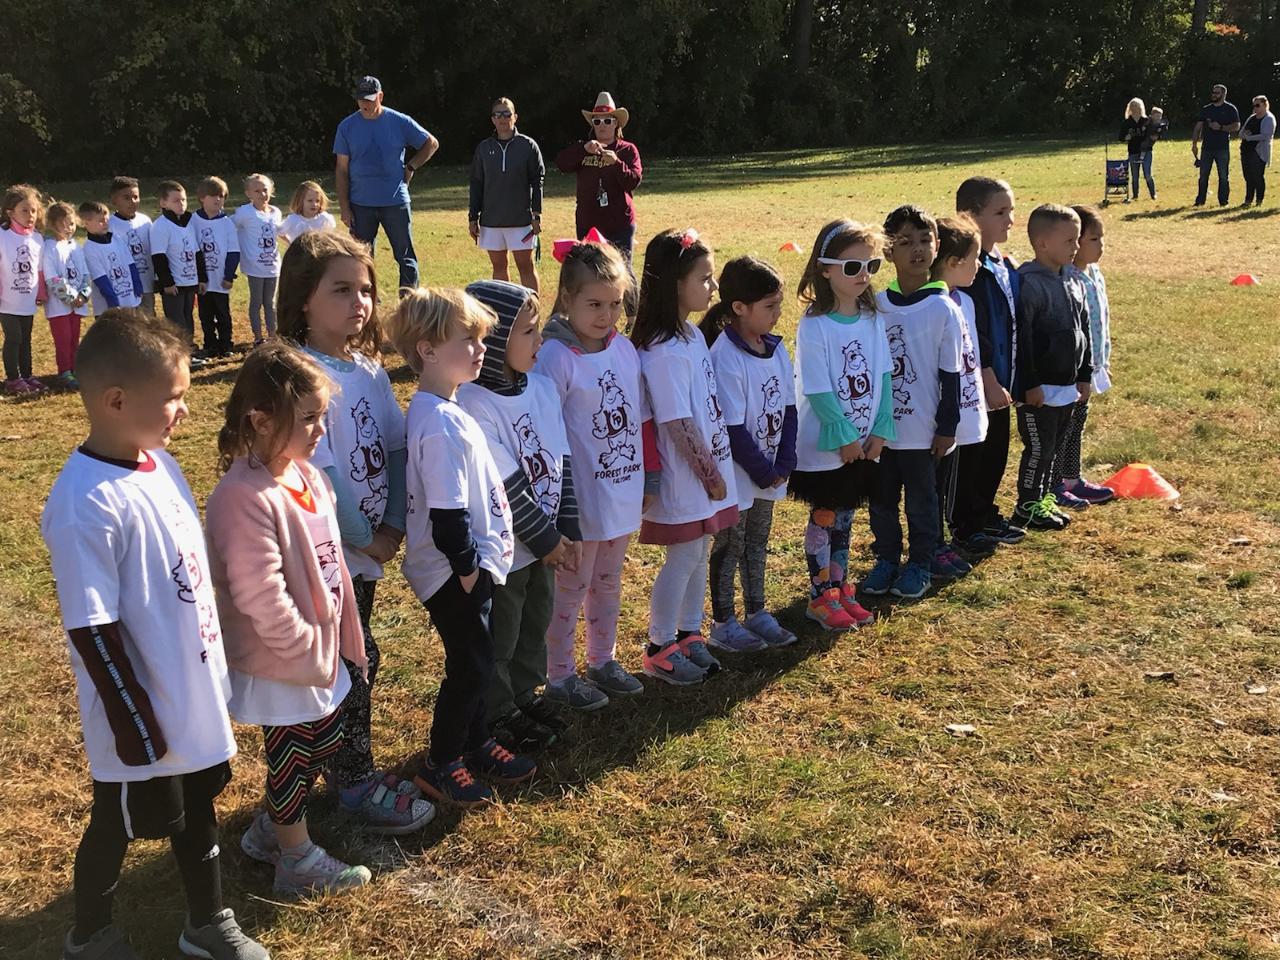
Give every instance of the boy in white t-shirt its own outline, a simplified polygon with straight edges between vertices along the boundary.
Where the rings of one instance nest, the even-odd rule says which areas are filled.
[[[488,280],[471,283],[466,292],[494,311],[498,320],[484,340],[485,357],[479,378],[458,388],[459,403],[480,425],[504,482],[515,537],[513,563],[504,585],[495,588],[493,604],[495,670],[486,695],[488,721],[496,739],[513,752],[533,752],[552,745],[566,726],[547,701],[587,709],[607,704],[609,699],[598,691],[589,708],[575,703],[566,689],[548,683],[547,632],[552,620],[555,569],[576,572],[583,551],[566,429],[557,388],[549,378],[531,371],[542,342],[537,297],[530,289],[505,281]],[[546,700],[535,692],[547,683]]]
[[[79,217],[86,231],[86,238],[83,248],[86,265],[92,282],[92,301],[95,314],[100,315],[109,309],[117,307],[136,308],[142,306],[140,277],[134,260],[126,242],[121,235],[110,230],[109,212],[105,205],[96,201],[87,201],[79,206]]]
[[[892,366],[892,391],[896,438],[887,442],[880,459],[869,509],[876,563],[861,587],[870,595],[892,594],[907,599],[921,598],[931,585],[935,555],[941,539],[936,479],[937,463],[953,449],[959,420],[961,349],[959,321],[945,284],[928,280],[938,245],[936,221],[916,205],[903,205],[889,214],[884,225],[889,257],[898,277],[877,299],[877,310],[883,315]],[[908,527],[908,562],[901,566],[902,532],[899,517],[899,502],[904,504]]]
[[[163,449],[187,412],[184,397],[190,384],[186,345],[172,325],[131,310],[109,310],[97,319],[81,343],[77,370],[91,430],[56,479],[42,518],[78,690],[84,740],[94,783],[92,815],[75,860],[76,921],[64,944],[64,958],[137,957],[111,922],[112,900],[128,845],[135,838],[169,838],[186,892],[188,915],[178,944],[184,955],[266,960],[268,952],[243,934],[221,899],[218,828],[213,801],[232,777],[228,760],[237,752],[227,712],[228,675],[204,540],[194,500],[177,464]]]
[[[198,287],[198,307],[204,345],[203,356],[208,359],[231,356],[233,347],[230,296],[241,257],[236,226],[223,210],[229,192],[227,185],[221,178],[210,176],[201,181],[197,188],[199,203],[191,221],[198,248],[203,257],[205,276]]]
[[[491,311],[461,290],[419,288],[403,296],[391,320],[390,338],[419,379],[407,416],[408,431],[406,546],[402,569],[416,596],[426,607],[445,648],[445,668],[435,706],[428,754],[413,782],[437,801],[469,808],[493,799],[492,789],[474,779],[473,773],[499,783],[516,783],[532,778],[537,766],[529,758],[512,754],[488,734],[484,697],[495,665],[491,618],[494,587],[504,583],[513,563],[512,517],[501,476],[479,424],[456,402],[458,388],[479,376],[485,353],[483,339],[496,319]]]
[[[114,209],[110,216],[108,228],[113,234],[122,236],[129,248],[137,268],[141,285],[140,295],[142,308],[148,315],[155,316],[154,273],[150,235],[152,220],[148,215],[140,211],[140,192],[138,179],[126,176],[118,176],[112,180],[108,192],[111,205]]]
[[[200,284],[207,281],[203,254],[200,250],[191,224],[192,214],[187,208],[187,195],[182,183],[167,179],[159,184],[157,193],[161,208],[161,217],[151,225],[152,258],[157,288],[160,292],[164,315],[193,341],[194,337],[194,318],[195,300]],[[191,367],[196,368],[205,365],[203,355],[192,354]]]

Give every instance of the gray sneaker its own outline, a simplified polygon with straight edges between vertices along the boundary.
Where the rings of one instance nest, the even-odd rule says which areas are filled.
[[[719,672],[721,665],[717,659],[711,654],[704,637],[700,634],[693,634],[678,643],[687,658],[703,670],[708,678]]]
[[[334,857],[317,844],[313,843],[310,849],[299,858],[282,854],[277,864],[273,888],[275,892],[287,897],[300,897],[308,895],[347,891],[367,884],[371,879],[371,873],[366,867],[349,865]]]
[[[644,688],[642,683],[625,669],[617,660],[611,660],[599,667],[589,667],[587,671],[587,681],[609,695],[631,696],[642,693]]]
[[[647,649],[643,661],[643,671],[646,675],[672,685],[685,686],[699,684],[707,678],[707,671],[696,664],[682,652],[678,643],[672,642],[660,648],[652,645]]]
[[[544,692],[545,699],[583,712],[590,712],[601,709],[609,704],[608,694],[588,683],[575,673],[559,683],[547,683]]]
[[[122,931],[113,925],[109,925],[94,933],[86,944],[74,946],[73,935],[74,929],[68,933],[64,942],[63,960],[140,960],[139,956],[124,938]]]
[[[197,928],[192,928],[189,916],[185,921],[184,930],[177,943],[183,955],[211,960],[270,960],[270,955],[266,948],[243,933],[236,921],[232,910],[228,908],[215,914],[207,925]]]
[[[710,646],[731,653],[741,653],[756,652],[768,648],[766,642],[739,622],[736,616],[732,616],[722,623],[714,623],[708,641]]]
[[[280,854],[279,842],[273,825],[264,811],[255,816],[241,838],[240,845],[245,854],[257,861],[274,865],[278,862]]]
[[[796,643],[798,639],[795,634],[781,626],[773,615],[768,610],[761,610],[751,615],[744,624],[747,629],[760,638],[770,647],[785,647]]]
[[[358,806],[352,807],[339,800],[339,807],[351,816],[360,820],[365,830],[378,835],[401,836],[420,830],[433,820],[436,814],[436,808],[430,801],[413,797],[415,793],[421,798],[421,792],[409,782],[412,792],[406,789],[390,789],[386,780],[378,783],[364,795]]]

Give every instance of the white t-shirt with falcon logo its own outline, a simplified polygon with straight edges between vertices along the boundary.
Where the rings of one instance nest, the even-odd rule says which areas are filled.
[[[960,420],[956,436],[956,445],[970,445],[982,442],[987,434],[988,418],[977,348],[976,317],[973,299],[962,290],[953,290],[949,298],[961,316]]]
[[[539,351],[534,371],[552,381],[559,395],[574,472],[574,490],[579,506],[579,525],[585,541],[599,542],[633,534],[640,526],[644,484],[642,424],[648,417],[647,404],[640,378],[640,359],[629,339],[615,334],[600,353],[579,353],[557,340],[546,341]]]
[[[161,449],[147,452],[142,463],[132,468],[78,450],[73,452],[54,483],[42,516],[41,531],[48,546],[65,629],[119,624],[126,656],[136,680],[149,699],[168,751],[152,764],[126,765],[119,757],[100,689],[118,687],[117,695],[128,702],[132,687],[100,644],[88,664],[72,646],[71,661],[76,678],[85,744],[93,779],[106,782],[131,782],[200,771],[229,759],[237,752],[226,708],[231,690],[199,514],[176,461]]]
[[[642,372],[657,431],[662,473],[659,492],[645,519],[655,523],[674,525],[709,519],[725,508],[737,506],[738,500],[727,428],[720,404],[714,367],[702,333],[686,321],[684,335],[639,350]],[[680,419],[691,419],[717,464],[726,487],[726,496],[714,502],[662,425]]]
[[[69,291],[81,290],[86,286],[91,286],[91,279],[83,251],[73,239],[58,240],[51,237],[45,240],[42,253],[42,270],[48,286],[56,278],[63,278]],[[85,317],[90,313],[91,305],[88,301],[77,307],[72,307],[56,296],[50,290],[45,305],[46,318],[62,317],[74,313]]]
[[[120,307],[135,308],[141,306],[141,294],[135,290],[130,265],[134,263],[126,241],[118,234],[112,234],[110,241],[106,243],[99,243],[91,237],[86,240],[83,248],[86,265],[92,279],[104,278],[112,290]],[[92,301],[95,314],[100,315],[108,308],[108,304],[95,281],[92,292]]]
[[[152,224],[150,235],[153,253],[165,255],[175,286],[196,286],[199,281],[196,257],[197,241],[190,220],[183,226],[163,215]]]
[[[0,229],[0,313],[19,316],[34,316],[41,269],[43,238],[34,232],[22,234],[11,228]]]
[[[893,406],[897,435],[887,446],[897,450],[929,450],[936,434],[936,418],[941,392],[939,372],[959,373],[961,369],[961,329],[963,322],[956,307],[944,293],[934,293],[909,305],[894,305],[883,291],[877,297],[877,307],[884,320],[893,370],[892,384]]]
[[[116,213],[111,214],[108,225],[111,232],[124,238],[138,271],[142,284],[141,294],[154,293],[154,268],[151,260],[152,252],[150,234],[152,219],[144,213],[138,212],[129,220]]]
[[[559,398],[554,384],[547,378],[531,372],[524,392],[515,396],[500,395],[475,383],[462,384],[457,393],[458,403],[477,421],[488,442],[489,450],[502,477],[510,477],[518,467],[523,471],[543,512],[553,521],[558,517],[561,500],[563,477],[563,458],[570,453]],[[516,537],[511,571],[520,570],[537,559],[520,540]]]
[[[744,351],[722,333],[711,346],[710,354],[716,371],[720,404],[726,424],[730,426],[745,425],[758,448],[771,462],[777,455],[786,407],[795,404],[795,386],[793,368],[785,347],[779,342],[771,357],[754,356]],[[735,462],[734,469],[740,510],[749,509],[755,499],[780,500],[786,496],[787,485],[763,489],[755,485],[746,471]]]
[[[280,274],[281,256],[277,240],[277,232],[282,222],[282,215],[279,209],[269,204],[260,212],[250,203],[239,206],[231,217],[238,234],[238,247],[241,252],[240,268],[246,276],[263,278],[276,277]]]

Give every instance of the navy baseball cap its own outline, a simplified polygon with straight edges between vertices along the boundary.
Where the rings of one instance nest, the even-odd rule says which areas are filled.
[[[378,94],[382,92],[382,87],[378,78],[371,76],[364,76],[356,83],[353,95],[356,99],[363,99],[370,100],[375,99]]]

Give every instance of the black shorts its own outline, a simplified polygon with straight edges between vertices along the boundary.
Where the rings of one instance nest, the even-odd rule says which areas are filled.
[[[93,819],[103,818],[115,824],[128,839],[164,839],[181,832],[186,828],[185,816],[189,799],[214,799],[232,779],[230,763],[225,762],[197,772],[125,783],[93,781]]]

